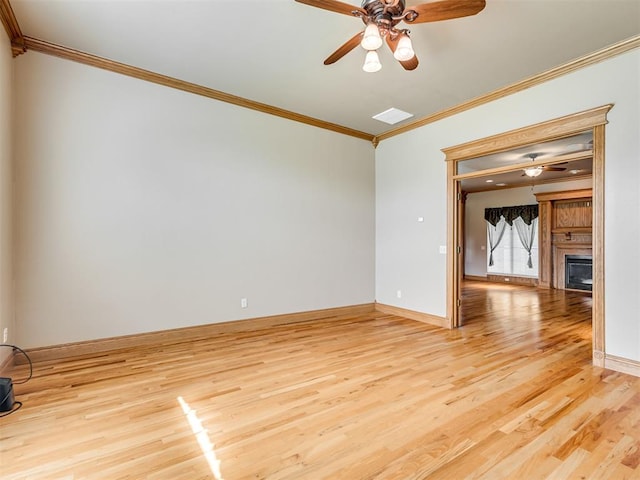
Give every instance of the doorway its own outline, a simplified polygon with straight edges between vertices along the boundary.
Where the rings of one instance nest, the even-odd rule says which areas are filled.
[[[592,153],[593,159],[593,300],[592,323],[593,338],[592,359],[595,366],[604,366],[604,208],[604,153],[606,116],[613,105],[606,105],[597,108],[511,131],[444,149],[447,163],[447,215],[448,221],[447,232],[447,319],[449,328],[456,328],[460,326],[460,317],[462,269],[462,242],[463,228],[461,218],[464,207],[461,188],[460,162],[537,143],[552,141],[591,130],[593,141]],[[526,164],[515,164],[492,171],[507,171],[526,167]],[[534,159],[533,165],[540,164]]]

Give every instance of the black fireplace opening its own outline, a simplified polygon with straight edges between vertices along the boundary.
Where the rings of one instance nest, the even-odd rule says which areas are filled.
[[[593,282],[592,265],[592,256],[588,255],[565,255],[565,288],[584,290],[588,291],[592,291]]]

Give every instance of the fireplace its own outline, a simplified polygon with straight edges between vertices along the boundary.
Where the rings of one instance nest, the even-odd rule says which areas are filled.
[[[592,267],[592,255],[565,255],[565,288],[592,291],[593,280]]]

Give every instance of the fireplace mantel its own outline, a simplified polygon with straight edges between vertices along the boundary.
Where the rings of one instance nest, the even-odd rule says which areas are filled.
[[[553,272],[553,283],[552,288],[565,289],[565,264],[566,256],[571,255],[588,256],[592,256],[592,249],[590,245],[588,248],[573,247],[568,245],[553,246],[553,263],[554,267]]]
[[[592,255],[592,189],[574,190],[536,194],[536,198],[539,204],[539,256],[540,260],[539,277],[539,287],[565,289],[565,281],[564,268],[566,255]]]

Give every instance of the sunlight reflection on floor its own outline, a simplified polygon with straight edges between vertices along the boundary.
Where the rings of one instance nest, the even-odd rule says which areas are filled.
[[[194,433],[213,474],[216,480],[223,480],[220,468],[220,460],[218,460],[215,453],[214,446],[210,441],[207,430],[203,428],[201,422],[197,416],[195,410],[191,409],[180,395],[177,399],[181,406]]]

